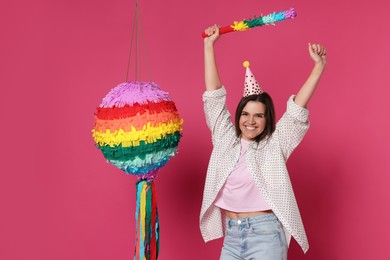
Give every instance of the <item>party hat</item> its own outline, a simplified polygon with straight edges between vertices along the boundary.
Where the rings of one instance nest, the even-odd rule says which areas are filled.
[[[247,61],[246,60],[243,64],[244,67],[246,68],[245,83],[243,96],[246,97],[252,95],[258,95],[263,93],[263,91],[258,83],[255,78],[249,67],[250,63]]]

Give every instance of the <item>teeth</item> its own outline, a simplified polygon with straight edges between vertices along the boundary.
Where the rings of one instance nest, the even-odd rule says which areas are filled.
[[[247,126],[245,127],[249,130],[255,130],[255,127],[251,127]]]

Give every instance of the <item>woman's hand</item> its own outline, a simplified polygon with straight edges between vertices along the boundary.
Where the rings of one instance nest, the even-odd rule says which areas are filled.
[[[209,27],[204,31],[208,36],[209,37],[205,37],[204,40],[205,45],[209,44],[213,46],[218,39],[219,39],[220,35],[219,30],[219,26],[215,24],[215,25]]]
[[[315,63],[315,64],[319,64],[326,65],[326,48],[323,46],[319,44],[310,44],[309,42],[308,47],[310,56]]]

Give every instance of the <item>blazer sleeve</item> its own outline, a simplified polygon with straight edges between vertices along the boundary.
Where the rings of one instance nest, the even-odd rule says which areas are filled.
[[[226,90],[223,86],[216,90],[204,92],[203,97],[204,110],[206,118],[206,122],[211,132],[212,137],[212,141],[214,145],[220,140],[226,139],[226,135],[235,135],[235,128],[231,120],[231,115],[228,110],[226,106]]]
[[[296,104],[294,101],[295,96],[293,94],[289,99],[287,103],[287,109],[282,117],[278,122],[276,126],[276,131],[282,152],[284,157],[286,161],[294,150],[302,140],[306,133],[310,125],[309,119],[308,118],[309,114],[309,110]]]

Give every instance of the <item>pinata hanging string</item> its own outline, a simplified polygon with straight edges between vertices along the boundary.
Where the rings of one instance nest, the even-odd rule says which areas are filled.
[[[142,46],[144,52],[145,62],[148,74],[148,80],[151,81],[151,77],[150,70],[148,63],[148,58],[146,48],[146,43],[142,26],[140,15],[138,0],[136,0],[134,14],[134,18],[132,31],[130,44],[130,48],[126,73],[126,82],[128,82],[128,76],[130,67],[131,59],[133,48],[133,41],[135,45],[135,64],[134,68],[135,76],[135,82],[139,79],[141,75],[141,67],[140,50]],[[139,33],[141,37],[141,46],[139,40]]]

